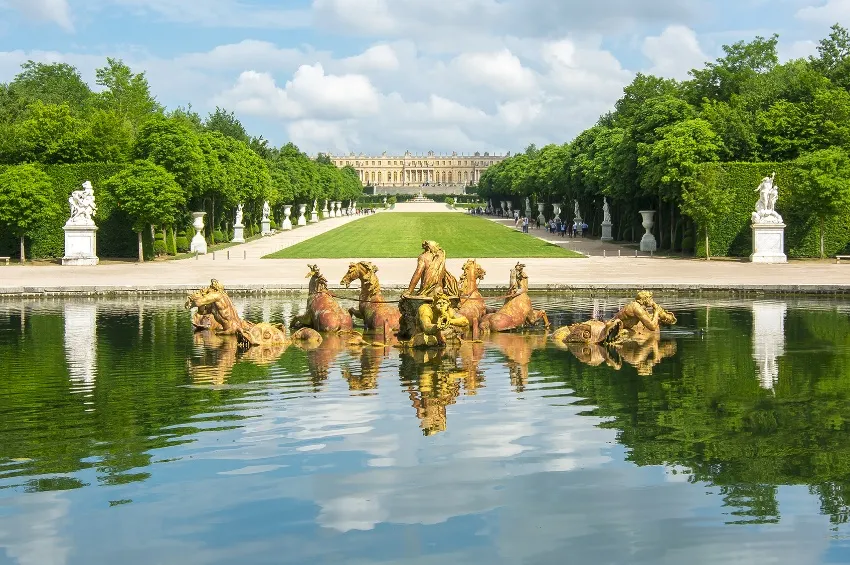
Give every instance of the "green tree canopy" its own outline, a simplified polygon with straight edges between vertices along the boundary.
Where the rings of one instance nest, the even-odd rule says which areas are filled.
[[[25,261],[24,238],[42,223],[57,215],[58,211],[53,194],[53,187],[48,176],[34,165],[25,164],[10,167],[0,175],[0,225],[20,239],[20,251],[21,263]]]

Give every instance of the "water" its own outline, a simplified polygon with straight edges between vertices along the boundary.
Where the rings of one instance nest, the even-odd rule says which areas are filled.
[[[838,300],[747,301],[657,298],[680,322],[655,344],[620,351],[559,349],[537,336],[502,335],[452,354],[406,356],[393,349],[349,349],[329,338],[321,349],[241,354],[227,341],[194,337],[180,299],[0,301],[0,564],[281,563],[412,564],[709,563],[841,563],[850,560],[847,519],[850,515],[850,374],[850,303]],[[556,325],[615,312],[625,299],[535,297]],[[246,319],[283,321],[299,310],[302,299],[237,299]]]

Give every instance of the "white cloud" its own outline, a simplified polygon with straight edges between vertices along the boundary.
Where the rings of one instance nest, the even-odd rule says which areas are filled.
[[[686,26],[674,25],[666,27],[659,36],[653,36],[645,38],[642,49],[643,54],[649,59],[651,66],[646,73],[679,80],[688,79],[688,70],[702,67],[709,58],[702,50],[695,32]]]
[[[536,80],[533,72],[524,67],[520,59],[507,49],[503,49],[495,52],[474,52],[461,54],[451,61],[450,67],[456,79],[486,86],[499,94],[506,94],[511,95],[527,93],[536,89]]]
[[[355,74],[339,75],[326,75],[321,64],[301,65],[284,88],[279,88],[271,74],[245,70],[239,77],[235,85],[214,99],[216,104],[242,112],[263,116],[271,116],[288,119],[349,119],[370,116],[379,110],[379,96],[367,77]]]
[[[369,48],[361,54],[343,59],[341,63],[344,67],[352,71],[358,72],[371,71],[394,71],[398,69],[400,64],[395,51],[392,46],[384,44],[379,44]]]
[[[801,20],[817,24],[827,25],[831,25],[837,22],[846,22],[850,17],[850,0],[828,0],[820,6],[807,6],[802,8],[796,13],[796,17]]]
[[[74,31],[70,7],[67,0],[5,0],[8,7],[19,10],[25,15],[34,19],[52,22],[58,25],[68,31]]]
[[[778,48],[779,59],[783,61],[805,58],[813,55],[817,55],[817,42],[810,40],[801,40],[793,42],[789,45],[780,42]]]

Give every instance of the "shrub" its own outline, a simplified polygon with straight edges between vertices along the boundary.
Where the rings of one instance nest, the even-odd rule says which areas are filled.
[[[217,243],[225,242],[229,241],[225,233],[220,230],[215,230],[214,232],[214,236],[215,240]]]
[[[166,253],[172,256],[177,254],[177,250],[175,241],[175,237],[173,228],[166,228]]]
[[[166,245],[164,239],[155,239],[153,248],[155,256],[161,256],[166,255],[167,251]]]
[[[682,251],[687,252],[692,252],[694,248],[694,238],[689,235],[684,237],[683,237],[681,245]]]
[[[184,253],[188,252],[190,248],[190,239],[184,236],[178,236],[175,241],[176,247],[177,252]]]

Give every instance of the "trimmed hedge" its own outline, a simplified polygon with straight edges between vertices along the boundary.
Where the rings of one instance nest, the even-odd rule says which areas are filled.
[[[64,232],[62,228],[70,215],[68,199],[72,191],[80,189],[84,180],[90,180],[93,186],[98,209],[95,219],[99,229],[97,233],[97,252],[99,257],[136,257],[138,254],[136,234],[131,229],[132,221],[123,211],[116,209],[114,202],[106,192],[100,189],[102,182],[123,169],[127,165],[119,164],[87,163],[67,165],[38,165],[54,182],[54,193],[61,212],[54,221],[37,229],[27,240],[29,246],[28,255],[35,259],[59,258],[64,255]],[[18,256],[18,241],[5,233],[0,239],[0,255]],[[5,170],[7,166],[0,166],[0,171]]]
[[[725,218],[709,228],[709,235],[712,256],[749,256],[752,252],[751,216],[759,196],[756,190],[763,178],[775,171],[779,197],[776,208],[785,222],[785,252],[790,257],[819,257],[819,221],[809,212],[805,203],[796,199],[792,182],[794,166],[792,162],[777,163],[765,162],[761,163],[706,163],[701,166],[719,168],[721,173],[717,175],[718,181],[731,195],[729,213]],[[846,252],[850,249],[850,207],[824,223],[825,252],[829,256]],[[696,242],[696,255],[705,257],[704,238],[700,229]]]

